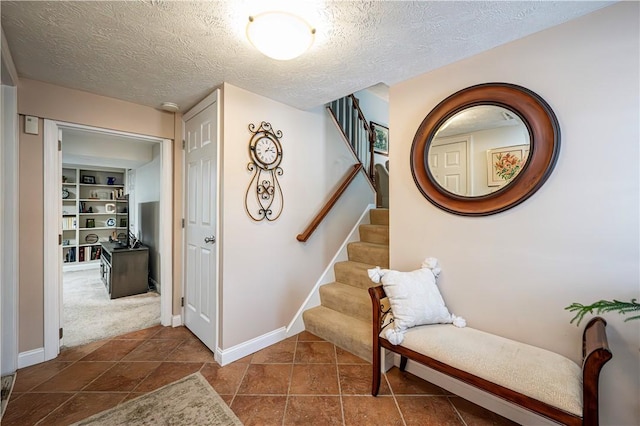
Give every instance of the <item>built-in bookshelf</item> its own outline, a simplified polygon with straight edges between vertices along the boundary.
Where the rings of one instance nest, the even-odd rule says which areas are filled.
[[[65,267],[87,265],[91,263],[99,263],[100,257],[101,243],[111,239],[126,238],[128,228],[127,219],[128,202],[125,197],[125,181],[126,171],[122,169],[95,168],[79,166],[63,165],[62,174],[62,229],[63,261]]]

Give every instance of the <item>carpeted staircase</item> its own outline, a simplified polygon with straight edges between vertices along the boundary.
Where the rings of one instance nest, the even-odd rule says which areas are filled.
[[[360,241],[349,243],[347,248],[349,260],[334,264],[335,282],[321,286],[319,290],[322,305],[309,309],[302,314],[306,330],[366,360],[371,361],[372,351],[371,345],[372,337],[372,310],[370,298],[367,289],[376,285],[368,277],[367,269],[377,266],[389,268],[389,220],[388,209],[371,209],[370,214],[370,224],[359,225]]]

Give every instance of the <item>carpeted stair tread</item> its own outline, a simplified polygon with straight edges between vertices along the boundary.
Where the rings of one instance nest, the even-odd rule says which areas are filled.
[[[364,224],[359,226],[360,241],[387,245],[389,244],[389,227],[386,225]]]
[[[371,322],[372,318],[371,300],[367,290],[336,282],[320,286],[319,292],[322,306],[323,306],[356,318]]]
[[[377,244],[364,242],[358,241],[360,242],[353,242],[348,244],[347,248],[349,260],[365,263],[373,264],[382,268],[389,268],[389,249],[388,245]]]
[[[333,310],[321,305],[305,311],[303,315],[306,330],[365,360],[371,362],[372,352],[371,322],[363,321]]]
[[[373,209],[369,211],[370,217],[370,223],[373,224],[385,225],[389,226],[389,209],[385,209],[377,208],[378,209]]]
[[[352,261],[344,261],[342,262],[338,262],[334,265],[335,281],[363,289],[367,289],[375,285],[370,279],[368,275],[368,269],[373,269],[376,265]]]

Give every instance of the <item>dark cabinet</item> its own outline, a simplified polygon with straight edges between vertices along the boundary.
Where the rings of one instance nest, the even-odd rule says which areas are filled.
[[[109,294],[111,299],[148,292],[148,265],[149,259],[148,248],[143,246],[138,248],[132,249],[126,247],[122,247],[117,243],[102,243],[100,271],[102,280]]]

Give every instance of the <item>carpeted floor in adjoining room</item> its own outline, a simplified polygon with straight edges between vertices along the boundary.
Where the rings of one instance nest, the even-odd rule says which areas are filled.
[[[100,277],[98,268],[78,271],[63,272],[63,324],[64,334],[63,341],[64,347],[72,347],[142,329],[156,325],[160,323],[160,294],[152,292],[114,299],[110,299],[107,291]]]
[[[216,364],[212,354],[187,328],[155,327],[65,350],[54,360],[19,370],[13,393],[1,425],[30,425],[69,424],[86,418],[197,372],[205,378],[245,426],[256,425],[397,425],[401,426],[422,425],[482,425],[512,426],[512,422],[473,404],[417,377],[394,368],[384,375],[380,396],[375,398],[370,395],[371,364],[308,332],[304,332],[223,367]]]

